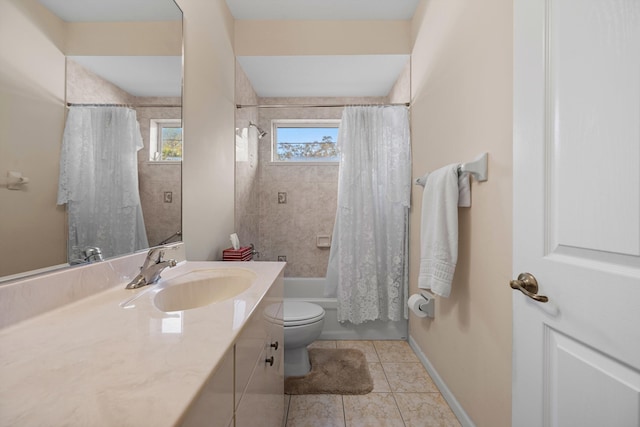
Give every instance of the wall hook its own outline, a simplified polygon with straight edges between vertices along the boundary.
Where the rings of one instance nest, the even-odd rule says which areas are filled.
[[[29,178],[22,176],[22,172],[13,171],[9,171],[7,175],[8,176],[7,183],[7,188],[11,190],[19,190],[23,188],[23,186],[29,182]]]

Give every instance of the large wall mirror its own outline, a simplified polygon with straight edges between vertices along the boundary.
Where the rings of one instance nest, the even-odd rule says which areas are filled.
[[[173,0],[0,0],[0,39],[5,41],[0,48],[0,208],[0,282],[53,268],[68,268],[84,260],[70,254],[69,211],[67,205],[58,205],[60,162],[65,121],[74,108],[110,107],[131,109],[135,111],[144,148],[138,150],[133,161],[137,171],[139,196],[147,246],[154,246],[163,242],[179,240],[181,235],[181,170],[182,40],[182,12]],[[99,197],[122,190],[116,187],[98,189]],[[88,220],[99,218],[103,212],[93,212]],[[119,256],[125,253],[106,252],[106,256]]]

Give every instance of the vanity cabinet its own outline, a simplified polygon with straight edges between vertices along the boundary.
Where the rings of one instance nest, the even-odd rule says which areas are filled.
[[[234,391],[233,387],[234,371],[234,351],[232,347],[225,355],[213,374],[207,381],[200,393],[197,399],[193,402],[179,425],[182,427],[233,427],[234,415]]]
[[[283,307],[282,303],[283,289],[283,280],[281,275],[276,281],[267,295],[259,305],[236,343],[236,377],[235,384],[236,390],[235,427],[250,427],[254,426],[269,427],[279,427],[283,425],[284,407],[284,390]]]
[[[164,273],[165,283],[195,271],[234,277],[234,268],[255,272],[255,278],[248,288],[225,300],[176,313],[159,310],[155,298],[165,287],[128,291],[122,278],[130,277],[145,257],[144,252],[59,272],[54,272],[19,280],[0,288],[0,300],[12,302],[0,317],[0,379],[0,425],[82,425],[91,419],[96,426],[152,426],[243,427],[282,426],[284,400],[282,300],[284,263],[268,262],[239,263],[235,262],[185,261]],[[55,300],[54,306],[37,305],[26,297],[37,293],[64,295],[65,299]],[[118,362],[114,363],[113,355],[114,343],[118,343]],[[91,299],[79,288],[91,288]],[[253,414],[261,414],[258,422],[250,421]],[[166,283],[166,286],[183,287],[182,283]]]
[[[281,273],[251,315],[232,348],[228,351],[180,423],[181,427],[256,427],[282,427],[284,419],[284,384],[283,287],[283,279]],[[245,308],[241,299],[235,301],[235,310],[241,312]]]

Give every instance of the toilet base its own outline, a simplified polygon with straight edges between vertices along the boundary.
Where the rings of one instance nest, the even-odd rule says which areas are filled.
[[[287,350],[285,346],[284,357],[285,362],[284,365],[284,377],[295,376],[303,376],[310,372],[311,368],[307,347],[304,346]]]

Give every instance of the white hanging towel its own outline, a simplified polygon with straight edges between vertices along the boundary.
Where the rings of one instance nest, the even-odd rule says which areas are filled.
[[[458,184],[459,195],[458,200],[458,207],[470,207],[471,203],[470,182],[469,173],[459,173]]]
[[[426,183],[423,194],[421,218],[421,256],[418,288],[429,290],[435,294],[444,297],[449,297],[451,290],[451,285],[457,260],[458,246],[458,202],[459,196],[457,164],[451,164],[426,175],[423,179]]]

